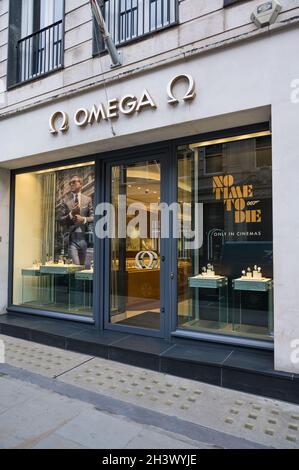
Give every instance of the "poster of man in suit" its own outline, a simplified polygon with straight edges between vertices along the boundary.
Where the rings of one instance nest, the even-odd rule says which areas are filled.
[[[64,172],[60,172],[57,182],[56,204],[58,228],[61,236],[59,237],[62,241],[61,252],[69,258],[74,264],[86,267],[90,267],[90,261],[91,254],[87,252],[90,244],[90,234],[92,230],[94,219],[93,197],[94,185],[94,169],[86,166],[83,171],[77,173],[75,169]]]

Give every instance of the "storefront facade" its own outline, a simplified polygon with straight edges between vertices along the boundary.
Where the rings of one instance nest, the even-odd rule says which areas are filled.
[[[13,172],[14,221],[12,228],[12,309],[59,316],[82,321],[95,321],[99,327],[168,338],[173,333],[202,335],[221,334],[226,341],[260,342],[260,347],[271,347],[273,336],[273,301],[272,168],[271,135],[268,122],[257,125],[227,130],[227,136],[199,142],[191,138],[113,153],[91,161],[79,160]],[[70,216],[73,206],[76,185],[80,187],[79,201],[86,223],[76,226]],[[33,224],[25,232],[26,216],[33,206],[37,215]],[[112,214],[107,218],[105,204],[111,204]],[[167,226],[171,215],[178,221]],[[100,233],[107,223],[107,230]]]
[[[274,350],[276,370],[296,373],[296,341],[299,336],[295,279],[299,274],[296,256],[298,252],[297,177],[299,139],[298,134],[298,62],[289,58],[298,56],[298,24],[283,25],[283,19],[269,31],[250,31],[248,40],[228,40],[224,47],[214,44],[210,51],[203,51],[203,46],[170,54],[159,64],[147,64],[128,71],[108,72],[109,77],[84,87],[68,88],[65,97],[50,97],[40,105],[29,104],[14,112],[8,98],[23,88],[9,90],[0,125],[1,145],[1,172],[3,196],[9,192],[9,204],[3,208],[3,241],[9,240],[9,253],[2,248],[10,272],[6,278],[8,293],[2,310],[94,324],[96,329],[118,331],[168,339],[178,337]]]

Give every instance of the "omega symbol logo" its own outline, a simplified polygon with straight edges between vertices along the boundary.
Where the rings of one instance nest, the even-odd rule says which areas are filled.
[[[50,133],[55,134],[56,134],[60,131],[61,132],[66,132],[69,128],[69,118],[67,113],[62,111],[56,111],[56,112],[52,114],[49,121],[50,129]],[[56,125],[58,120],[62,120],[58,128]]]
[[[153,251],[141,251],[136,255],[135,259],[135,262],[137,269],[146,269],[150,270],[156,268],[158,265],[158,254]],[[147,258],[148,256],[148,262],[145,262],[145,258]]]
[[[74,116],[74,121],[75,125],[82,128],[88,124],[92,125],[95,122],[99,123],[111,119],[118,118],[120,114],[127,115],[135,113],[140,114],[141,110],[146,109],[156,110],[158,107],[148,90],[145,90],[140,100],[135,95],[125,95],[122,99],[116,98],[109,100],[107,105],[101,103],[97,106],[93,105],[91,112],[87,109],[83,108],[78,109]],[[196,86],[194,78],[189,74],[182,73],[173,77],[167,85],[166,94],[167,92],[167,103],[171,105],[176,105],[181,102],[185,103],[196,98]],[[53,113],[49,120],[49,130],[52,135],[56,135],[59,133],[66,133],[69,129],[69,115],[65,112],[60,110]],[[183,90],[175,86],[178,84],[182,85]]]
[[[180,100],[185,101],[191,100],[195,98],[196,94],[195,87],[195,82],[192,76],[188,74],[181,74],[177,76],[176,76],[169,82],[167,87],[168,103],[171,104],[175,104],[179,103]],[[174,96],[174,88],[178,81],[186,81],[188,84],[188,88],[186,94],[180,99]]]

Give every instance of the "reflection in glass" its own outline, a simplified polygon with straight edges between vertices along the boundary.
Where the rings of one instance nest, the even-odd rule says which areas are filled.
[[[88,163],[17,175],[15,184],[14,253],[14,272],[13,303],[16,305],[65,313],[92,315],[93,265],[93,233],[94,211],[93,207],[94,187],[94,163]]]
[[[264,132],[260,137],[256,135],[233,141],[226,139],[222,142],[182,146],[178,148],[178,200],[181,205],[188,203],[192,208],[192,223],[194,227],[194,214],[197,203],[203,206],[203,242],[201,247],[193,250],[187,248],[186,238],[182,237],[178,242],[178,324],[180,328],[265,339],[271,339],[273,332],[273,266],[271,138],[270,133]]]
[[[157,160],[127,165],[116,166],[112,167],[112,201],[116,214],[116,235],[111,248],[111,264],[110,315],[110,322],[119,324],[143,328],[160,329],[160,216],[158,206],[160,202],[160,164]],[[135,218],[142,213],[143,215],[139,220],[145,222],[142,227]],[[119,211],[121,200],[124,207],[124,211]]]

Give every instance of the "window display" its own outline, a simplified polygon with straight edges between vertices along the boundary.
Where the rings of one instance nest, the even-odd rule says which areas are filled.
[[[161,162],[156,160],[112,166],[112,202],[117,214],[122,200],[124,201],[125,213],[125,237],[120,237],[121,227],[121,218],[117,216],[115,221],[116,231],[116,236],[111,242],[110,287],[110,320],[112,324],[156,330],[160,330],[160,300],[161,296],[160,287],[161,258],[160,245],[160,211],[158,207],[161,195]],[[145,227],[136,220],[139,211],[143,211]]]
[[[211,331],[228,335],[234,335],[271,340],[273,331],[273,265],[271,135],[268,130],[256,133],[184,145],[178,148],[178,201],[181,206],[190,205],[191,226],[193,231],[201,231],[202,239],[201,245],[190,249],[190,237],[184,232],[178,242],[178,326],[185,329],[206,332]],[[196,225],[196,215],[200,208],[203,214],[200,226]]]
[[[15,305],[64,313],[70,313],[80,315],[92,315],[93,248],[93,233],[94,211],[93,205],[94,189],[94,162],[50,169],[28,173],[17,174],[15,186],[14,249],[14,270],[13,301]]]

